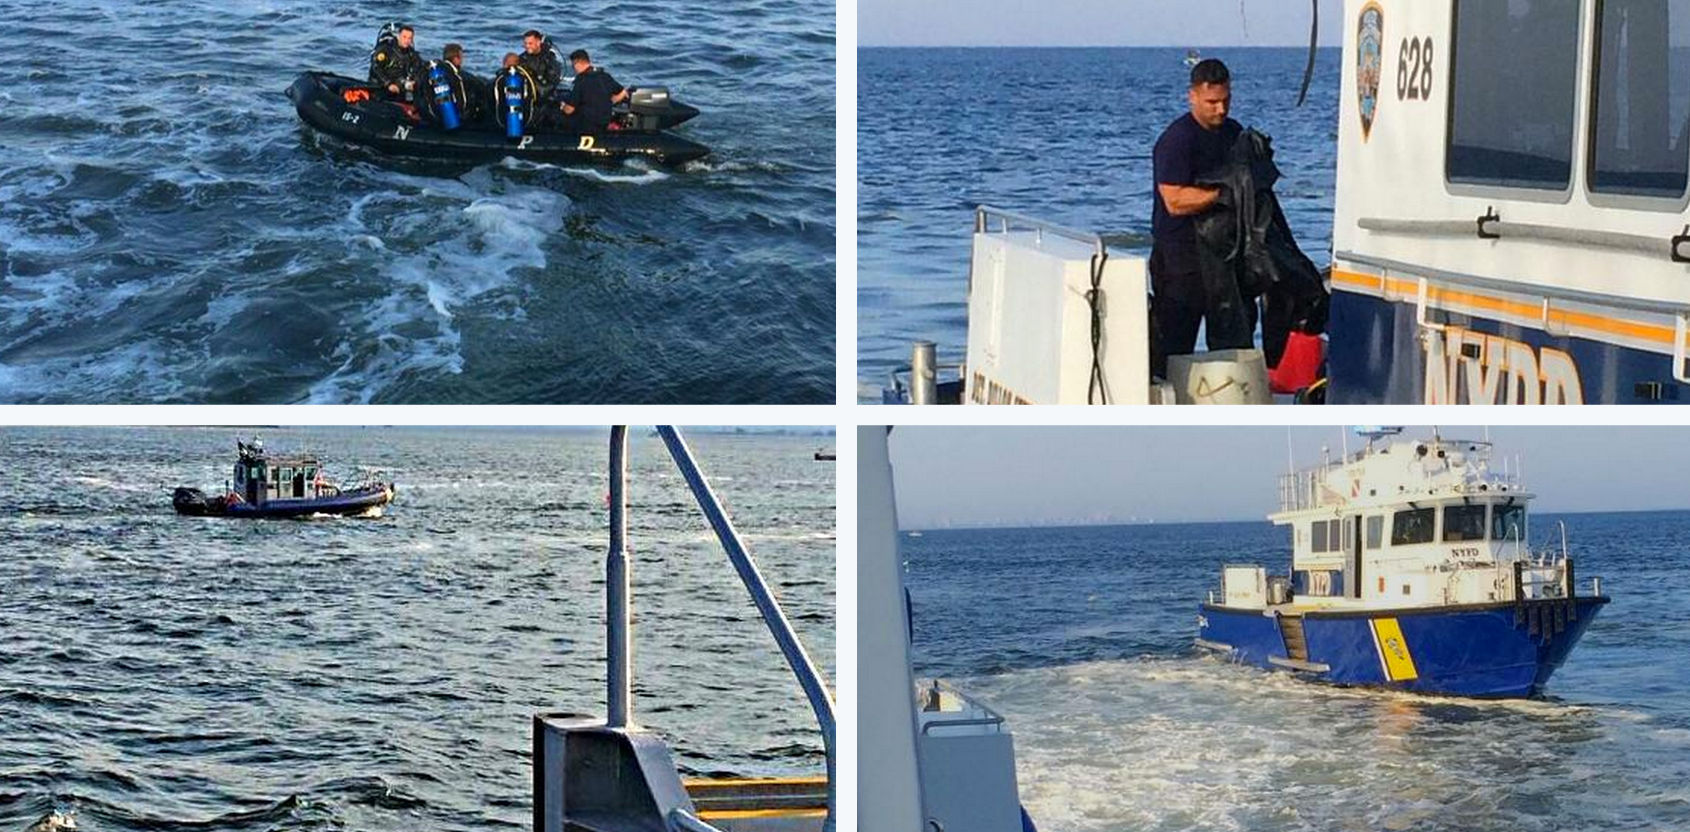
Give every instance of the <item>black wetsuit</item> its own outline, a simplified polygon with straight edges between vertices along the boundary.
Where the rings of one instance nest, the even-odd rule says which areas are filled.
[[[586,71],[578,74],[566,99],[567,103],[575,108],[575,112],[565,117],[564,128],[566,132],[600,135],[606,131],[612,119],[613,97],[624,90],[608,73],[596,67],[591,67]]]
[[[441,61],[439,65],[446,71],[448,83],[453,91],[453,97],[458,106],[460,118],[464,123],[477,123],[486,119],[491,101],[490,90],[486,82],[468,71],[462,70],[450,61]],[[432,96],[432,81],[430,87],[430,96]]]
[[[563,76],[562,61],[548,39],[537,54],[531,54],[524,50],[518,55],[518,64],[527,71],[538,87],[538,101],[544,102],[552,99]]]
[[[369,74],[369,82],[386,90],[391,84],[399,87],[398,99],[405,99],[405,81],[420,82],[426,81],[426,63],[413,48],[400,47],[397,43],[379,43],[372,53]]]
[[[465,96],[463,107],[463,119],[469,123],[480,123],[489,120],[492,102],[491,89],[489,82],[476,76],[472,72],[459,70],[459,76]]]

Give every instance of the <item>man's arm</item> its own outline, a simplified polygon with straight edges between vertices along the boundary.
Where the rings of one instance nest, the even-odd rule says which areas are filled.
[[[611,97],[611,104],[621,103],[627,100],[629,96],[627,89],[615,81],[616,80],[606,72],[605,77],[609,88],[615,90]]]
[[[1189,216],[1202,213],[1215,204],[1220,194],[1219,188],[1162,184],[1157,185],[1158,192],[1169,214],[1176,216]]]

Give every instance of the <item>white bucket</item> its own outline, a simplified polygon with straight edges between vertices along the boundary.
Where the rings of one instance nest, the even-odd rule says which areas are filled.
[[[1272,397],[1264,355],[1259,349],[1213,351],[1191,355],[1170,356],[1168,360],[1168,375],[1178,404],[1272,404]]]

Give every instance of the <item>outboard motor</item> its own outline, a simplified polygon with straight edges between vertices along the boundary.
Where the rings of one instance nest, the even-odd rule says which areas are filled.
[[[630,128],[639,131],[656,131],[663,128],[662,118],[670,109],[670,95],[667,87],[643,87],[632,90],[629,96]]]
[[[186,487],[179,487],[174,490],[172,500],[174,509],[180,514],[192,516],[204,516],[207,512],[208,502],[203,493],[198,489]]]
[[[431,62],[430,81],[433,93],[433,99],[436,106],[443,126],[447,131],[459,129],[460,124],[460,116],[453,88],[448,80],[446,70],[437,62]]]
[[[523,78],[516,70],[506,72],[503,86],[505,94],[505,124],[507,139],[519,140],[523,134],[523,108],[525,99]]]

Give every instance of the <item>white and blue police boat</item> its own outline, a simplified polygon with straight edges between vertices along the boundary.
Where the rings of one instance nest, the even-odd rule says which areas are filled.
[[[259,518],[294,518],[318,515],[378,517],[385,506],[393,501],[396,486],[391,482],[374,481],[344,488],[328,481],[317,457],[309,455],[279,456],[266,452],[261,438],[249,443],[237,440],[238,458],[223,493],[209,496],[197,488],[179,487],[173,491],[172,504],[178,515]]]
[[[1559,550],[1540,554],[1529,550],[1529,501],[1518,467],[1495,470],[1489,441],[1401,438],[1401,428],[1365,428],[1365,449],[1280,478],[1280,510],[1268,519],[1293,531],[1290,576],[1270,576],[1262,565],[1225,565],[1220,589],[1199,606],[1197,645],[1236,661],[1337,685],[1375,687],[1426,694],[1492,698],[1537,697],[1609,599],[1601,595],[1600,578],[1590,578],[1587,593],[1576,592],[1574,565],[1561,525]]]

